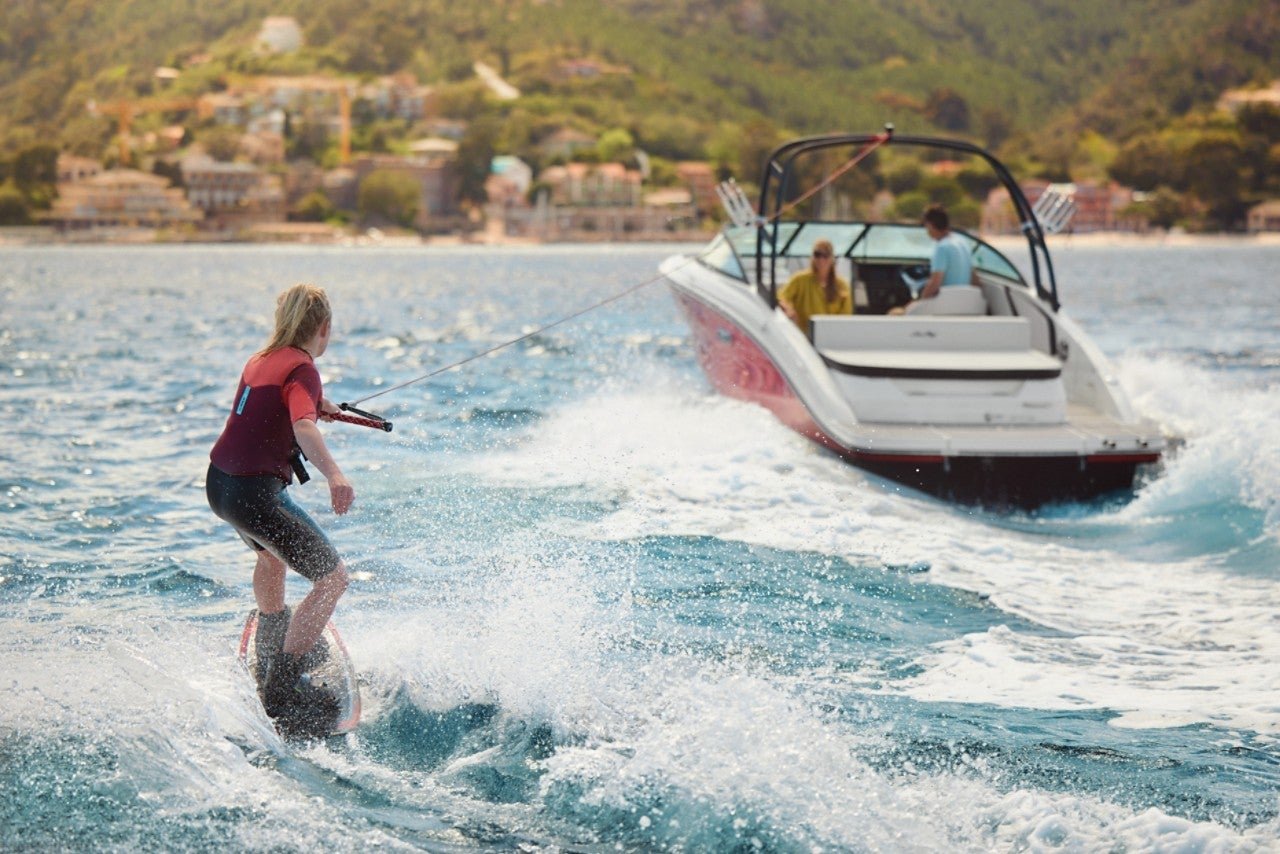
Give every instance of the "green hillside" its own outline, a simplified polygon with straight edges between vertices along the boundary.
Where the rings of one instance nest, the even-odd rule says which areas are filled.
[[[485,4],[440,0],[168,0],[7,0],[0,12],[0,158],[42,141],[95,157],[109,151],[112,119],[89,114],[87,102],[154,95],[157,65],[181,70],[168,94],[196,94],[223,88],[235,75],[325,73],[361,76],[406,73],[439,89],[441,114],[479,122],[484,144],[535,158],[537,141],[565,126],[596,134],[624,128],[639,147],[660,159],[708,158],[750,180],[761,150],[794,133],[875,129],[890,120],[905,131],[959,134],[991,146],[1048,178],[1100,172],[1123,146],[1205,116],[1223,89],[1280,78],[1280,3],[1254,0],[1001,0],[980,4],[935,0],[499,0]],[[306,48],[284,56],[264,56],[251,45],[264,16],[292,15],[305,30]],[[493,102],[471,72],[477,59],[491,64],[524,93],[514,102]],[[605,72],[580,78],[557,71],[566,60],[590,60]],[[395,127],[357,130],[356,146],[416,130]]]
[[[1010,0],[981,4],[912,0],[788,0],[784,2],[695,0],[576,0],[463,4],[432,0],[238,0],[210,4],[191,0],[9,0],[0,14],[0,134],[7,139],[27,129],[41,138],[82,120],[86,100],[148,91],[155,65],[181,65],[186,57],[206,49],[252,66],[248,43],[266,14],[294,14],[309,39],[305,55],[288,60],[295,66],[370,74],[408,70],[429,83],[465,78],[474,59],[487,59],[508,72],[516,85],[557,101],[589,123],[642,126],[655,115],[705,126],[713,121],[762,118],[790,131],[871,128],[890,118],[907,129],[939,128],[998,138],[1008,133],[1086,119],[1108,133],[1126,134],[1211,102],[1223,88],[1279,75],[1280,14],[1276,4],[1245,0],[1138,0]],[[596,57],[634,70],[628,81],[557,85],[541,77],[548,58]]]

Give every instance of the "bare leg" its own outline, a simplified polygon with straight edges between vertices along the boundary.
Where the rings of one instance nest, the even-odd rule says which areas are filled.
[[[257,563],[254,570],[253,583],[255,597],[259,613],[270,614],[281,611],[285,605],[285,582],[286,564],[266,550],[257,552]]]
[[[299,657],[309,652],[319,638],[333,613],[339,599],[347,588],[349,580],[343,563],[339,563],[338,568],[316,581],[307,596],[297,605],[285,637],[283,652]]]

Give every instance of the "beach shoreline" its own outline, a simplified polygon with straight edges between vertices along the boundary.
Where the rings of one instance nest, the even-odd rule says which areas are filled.
[[[81,232],[66,234],[45,226],[0,227],[0,247],[35,245],[163,245],[218,246],[233,245],[313,245],[389,247],[432,246],[453,247],[587,245],[603,242],[642,245],[697,242],[711,239],[716,232],[706,232],[700,237],[687,233],[673,234],[670,239],[584,240],[545,241],[522,237],[506,237],[489,232],[431,235],[370,233],[321,235],[310,234],[288,239],[235,239],[215,236],[173,235],[150,229],[114,230],[97,234]],[[1046,241],[1051,250],[1075,247],[1118,247],[1280,246],[1280,232],[1236,233],[1192,233],[1176,231],[1143,233],[1108,231],[1046,235]],[[1024,246],[1026,241],[1020,234],[978,235],[986,242],[999,249]]]
[[[1075,247],[1110,247],[1123,248],[1223,246],[1280,246],[1280,233],[1270,232],[1248,234],[1240,233],[1219,233],[1151,232],[1143,234],[1128,232],[1099,232],[1073,234],[1051,234],[1046,236],[1046,242],[1051,251]],[[1025,246],[1025,239],[1016,234],[981,236],[985,241],[998,248]]]

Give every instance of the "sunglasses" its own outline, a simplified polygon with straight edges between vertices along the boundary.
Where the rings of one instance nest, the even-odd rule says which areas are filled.
[[[832,253],[823,251],[813,251],[813,257],[818,258],[828,258],[832,257]]]

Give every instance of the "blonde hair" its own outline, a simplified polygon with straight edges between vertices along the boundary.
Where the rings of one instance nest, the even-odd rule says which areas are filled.
[[[265,355],[288,346],[300,348],[316,334],[326,321],[330,321],[332,314],[328,299],[323,289],[309,284],[297,284],[283,291],[278,298],[275,313],[275,329],[271,338],[259,354]]]

